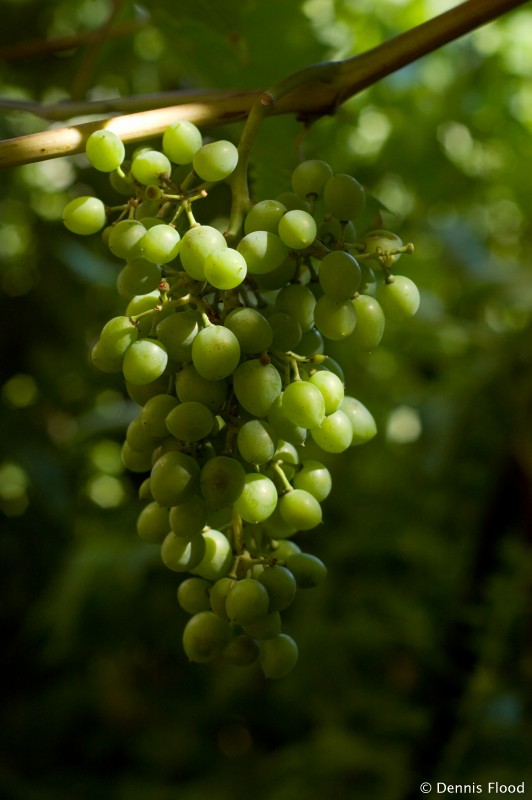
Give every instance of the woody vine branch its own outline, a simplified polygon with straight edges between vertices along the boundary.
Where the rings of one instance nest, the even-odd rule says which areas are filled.
[[[104,128],[113,131],[126,142],[137,142],[161,134],[170,123],[184,118],[201,127],[245,119],[265,89],[258,89],[248,91],[226,90],[203,92],[176,92],[124,98],[104,102],[64,103],[53,106],[0,100],[0,108],[27,111],[48,120],[63,120],[78,114],[114,114],[99,120],[45,131],[0,142],[0,169],[83,152],[86,140],[93,131]],[[304,119],[311,119],[332,113],[345,101],[381,79],[433,51],[523,4],[527,0],[467,0],[456,7],[396,36],[368,51],[343,61],[314,64],[284,78],[269,91],[273,100],[266,112],[271,115],[293,113]]]

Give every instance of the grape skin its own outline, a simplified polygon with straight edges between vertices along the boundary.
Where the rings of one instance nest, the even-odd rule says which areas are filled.
[[[160,505],[170,508],[188,500],[199,490],[199,481],[200,469],[197,463],[191,456],[175,451],[164,453],[153,465],[150,478],[150,488],[155,501]]]
[[[202,377],[212,381],[222,380],[234,372],[240,360],[240,346],[237,338],[229,329],[221,325],[211,325],[198,333],[194,339],[192,346],[192,360],[198,372]]]
[[[250,473],[245,476],[245,484],[239,497],[234,504],[235,510],[245,521],[256,524],[265,520],[272,514],[277,504],[277,491],[274,483],[266,476],[256,473]]]
[[[316,159],[311,159],[303,162],[296,167],[293,172],[291,178],[292,187],[295,193],[301,197],[306,198],[310,195],[318,196],[322,194],[326,183],[333,174],[332,169],[328,163],[324,161]]]
[[[300,489],[295,489],[282,496],[279,502],[279,508],[281,516],[286,523],[292,526],[297,530],[309,530],[317,526],[322,520],[322,512],[320,504],[310,493]]]
[[[181,165],[191,164],[195,153],[199,150],[202,145],[202,136],[200,131],[194,124],[187,121],[179,121],[168,126],[163,135],[162,145],[164,154],[174,163]]]
[[[195,152],[193,158],[193,166],[196,173],[204,180],[210,182],[217,182],[225,179],[233,172],[238,162],[238,151],[234,144],[225,140],[220,140],[204,145]]]
[[[87,156],[92,165],[96,169],[103,172],[111,172],[117,168],[123,161],[125,156],[125,149],[122,141],[116,134],[108,130],[100,130],[92,133],[87,140],[85,148]]]
[[[295,425],[305,428],[313,428],[321,424],[325,416],[326,407],[323,395],[318,388],[309,382],[300,380],[292,383],[284,390],[282,403],[284,412],[290,421]]]
[[[222,532],[212,529],[204,532],[202,535],[205,541],[205,555],[198,565],[191,570],[192,574],[197,575],[213,582],[225,577],[230,568],[233,558],[232,550],[228,540]]]
[[[183,636],[183,648],[190,661],[201,663],[207,663],[221,654],[224,647],[229,642],[231,633],[229,623],[221,619],[211,611],[203,611],[191,617],[184,629]]]
[[[278,679],[286,676],[293,670],[298,660],[299,653],[296,642],[291,637],[286,634],[281,634],[271,639],[264,640],[261,644],[260,657],[260,664],[266,678]]]
[[[397,275],[395,276],[390,276],[390,282],[383,283],[377,290],[377,299],[382,307],[385,317],[395,322],[402,322],[415,315],[419,307],[420,301],[420,296],[419,291],[415,283],[409,278],[403,275]]]
[[[277,230],[282,241],[291,249],[300,250],[310,246],[314,242],[317,232],[317,227],[314,218],[307,211],[293,210],[287,212],[281,219]]]
[[[83,196],[74,199],[67,204],[63,211],[63,221],[68,230],[79,235],[91,235],[101,230],[106,223],[107,218],[104,204],[101,200],[95,197],[87,196]]]
[[[251,359],[238,366],[233,375],[233,389],[241,405],[250,413],[257,417],[265,417],[276,399],[281,394],[282,382],[278,370],[271,364],[264,364],[258,359]]]
[[[153,381],[162,375],[167,365],[168,357],[165,348],[159,341],[153,339],[145,338],[134,342],[125,353],[123,364],[123,371],[125,379],[133,384],[140,385],[147,384]]]

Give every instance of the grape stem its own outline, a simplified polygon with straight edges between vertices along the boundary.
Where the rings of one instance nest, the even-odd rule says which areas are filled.
[[[281,461],[276,461],[271,463],[272,470],[274,471],[279,478],[282,484],[283,488],[283,494],[293,490],[293,488],[285,474],[281,466]]]
[[[225,236],[230,246],[236,243],[240,237],[244,219],[251,206],[248,181],[248,170],[251,148],[260,124],[266,115],[268,109],[272,102],[271,95],[267,92],[262,94],[252,107],[244,127],[238,146],[238,164],[228,180],[232,195],[232,200],[229,224]]]
[[[122,112],[119,116],[23,136],[0,142],[0,169],[83,152],[87,138],[94,130],[105,129],[112,130],[126,142],[136,142],[162,134],[168,125],[180,119],[185,119],[202,127],[246,119],[254,108],[257,115],[295,113],[299,118],[308,120],[332,113],[346,100],[390,74],[482,25],[523,4],[525,0],[466,0],[460,5],[392,38],[372,49],[343,61],[314,64],[284,78],[275,85],[273,95],[260,90],[163,93],[87,103],[62,103],[46,107],[38,103],[10,100],[1,100],[0,109],[30,112],[47,120],[66,120],[75,115],[100,113],[104,114]],[[260,99],[267,96],[273,101],[260,109]],[[175,105],[161,108],[161,104],[170,101]],[[138,108],[151,109],[138,112]],[[138,113],[122,113],[134,110]]]

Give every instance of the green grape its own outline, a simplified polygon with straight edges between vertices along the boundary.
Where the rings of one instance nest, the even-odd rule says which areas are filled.
[[[201,612],[210,610],[209,591],[211,587],[211,583],[203,578],[195,577],[190,577],[181,582],[178,587],[177,594],[177,598],[180,606],[188,613],[193,615]]]
[[[152,467],[150,479],[150,487],[154,500],[161,506],[171,508],[187,501],[199,490],[199,483],[200,469],[194,458],[181,452],[171,451],[162,454]]]
[[[293,554],[301,552],[301,548],[293,541],[287,538],[284,538],[279,541],[275,541],[273,544],[272,555],[279,561],[285,561]]]
[[[204,145],[196,151],[193,157],[193,168],[197,175],[203,180],[209,182],[217,182],[226,179],[234,170],[238,162],[238,151],[233,143],[225,140],[220,140]]]
[[[262,670],[266,678],[273,679],[279,679],[286,676],[293,670],[297,663],[299,654],[297,645],[293,638],[287,635],[282,633],[275,637],[262,641],[260,652],[260,662]]]
[[[176,374],[175,381],[176,394],[181,402],[194,401],[200,402],[206,405],[213,413],[217,413],[224,404],[227,396],[227,385],[225,381],[221,380],[208,380],[199,374],[193,364],[189,364]]]
[[[150,480],[147,476],[142,482],[138,490],[138,496],[140,500],[153,501],[153,497],[152,496],[150,486]]]
[[[140,251],[143,258],[155,264],[165,264],[175,259],[179,252],[181,244],[181,237],[173,226],[158,222],[149,228],[140,240]]]
[[[352,427],[350,419],[345,412],[339,409],[327,416],[319,426],[311,429],[311,435],[315,443],[325,451],[331,453],[339,453],[343,452],[349,448],[352,442]]]
[[[144,259],[134,259],[126,264],[121,270],[117,276],[116,285],[118,293],[129,302],[135,297],[154,292],[157,288],[161,280],[161,273],[159,267]]]
[[[301,469],[295,475],[293,481],[294,488],[298,489],[302,489],[313,495],[320,503],[328,497],[332,488],[332,479],[330,471],[321,462],[311,459],[303,462]]]
[[[280,440],[274,454],[273,460],[278,461],[282,461],[284,465],[288,465],[297,466],[299,463],[299,454],[297,448],[294,444],[287,441]]]
[[[297,348],[302,337],[302,330],[299,322],[287,313],[283,312],[275,312],[268,317],[273,333],[272,345],[274,349],[282,350],[284,352],[293,351]]]
[[[358,400],[350,396],[346,396],[342,402],[340,408],[348,417],[351,423],[353,435],[352,437],[351,446],[363,444],[371,440],[377,434],[377,429],[375,421],[369,410]]]
[[[245,481],[245,472],[240,462],[229,456],[214,456],[205,463],[201,471],[200,481],[201,493],[208,505],[215,509],[223,508],[232,505],[239,497],[242,492]]]
[[[226,576],[232,564],[233,556],[230,543],[224,534],[218,530],[210,529],[201,534],[205,541],[206,548],[205,555],[202,560],[192,571],[193,574],[214,582]]]
[[[317,329],[314,327],[307,331],[303,334],[297,348],[298,354],[304,356],[312,356],[318,354],[323,354],[324,350],[324,342],[323,337]]]
[[[152,463],[152,451],[137,451],[132,449],[128,443],[124,441],[121,452],[122,460],[126,469],[137,473],[146,472],[150,470]]]
[[[245,278],[247,273],[247,266],[244,257],[236,250],[227,246],[210,253],[205,260],[204,265],[204,272],[206,280],[216,289],[225,290],[229,290],[235,288],[241,284]]]
[[[99,341],[95,343],[90,352],[90,360],[92,365],[101,371],[108,373],[122,372],[122,367],[123,359],[113,359],[108,357],[104,352]]]
[[[384,282],[377,290],[376,296],[382,308],[386,318],[395,322],[402,322],[415,315],[419,307],[420,301],[420,296],[419,291],[415,283],[408,277],[401,275],[390,276],[390,282]]]
[[[192,356],[192,344],[199,330],[200,315],[194,311],[180,311],[168,315],[159,322],[156,329],[157,336],[166,349],[170,360],[178,362],[186,362],[191,360]]]
[[[278,497],[275,485],[268,477],[259,473],[250,473],[245,476],[245,483],[240,495],[234,504],[235,511],[247,522],[255,524],[266,520],[273,512],[277,504]]]
[[[295,598],[297,589],[297,585],[294,576],[286,567],[280,565],[276,565],[272,567],[266,567],[260,575],[258,579],[261,584],[267,589],[270,601],[269,604],[270,611],[280,611],[289,607]]]
[[[184,269],[193,279],[200,281],[205,281],[205,276],[204,265],[207,258],[210,254],[226,247],[227,243],[225,238],[221,232],[215,228],[207,225],[196,225],[188,230],[184,235],[181,242],[180,257],[181,262]]]
[[[109,233],[108,246],[112,253],[119,258],[127,260],[131,260],[137,258],[141,253],[141,247],[140,242],[147,230],[140,221],[132,219],[125,219],[116,223],[111,229]]]
[[[240,454],[247,462],[258,465],[266,464],[271,460],[275,452],[277,444],[277,435],[274,427],[267,422],[257,419],[247,421],[243,424],[238,433],[237,440],[237,444]]]
[[[277,202],[278,202],[285,206],[287,211],[294,210],[303,210],[310,213],[311,210],[309,202],[293,192],[283,192],[277,196]]]
[[[268,420],[277,432],[279,438],[296,445],[302,446],[305,442],[307,435],[307,431],[305,427],[298,426],[290,420],[284,411],[281,394],[272,404],[268,411]]]
[[[92,166],[96,169],[103,172],[111,172],[117,169],[123,162],[125,155],[125,149],[122,141],[116,134],[109,130],[99,130],[92,133],[87,140],[85,148],[87,156]]]
[[[204,556],[206,548],[203,536],[199,534],[194,537],[189,541],[177,537],[173,532],[169,532],[163,541],[161,547],[161,558],[166,567],[171,570],[177,572],[188,572],[199,564]]]
[[[361,269],[357,261],[349,253],[342,251],[332,251],[321,260],[319,270],[319,282],[324,294],[328,296],[334,301],[340,303],[344,302],[351,298],[359,288],[361,280]]]
[[[123,369],[125,380],[133,384],[140,385],[147,384],[157,379],[164,371],[167,365],[168,357],[165,348],[161,343],[153,339],[145,338],[136,341],[131,345],[124,356]]]
[[[359,182],[350,175],[342,174],[337,174],[329,178],[324,187],[324,202],[327,209],[335,217],[341,221],[346,221],[354,219],[361,214],[365,207],[365,193],[363,188]]]
[[[280,634],[282,629],[282,623],[281,616],[278,611],[273,611],[258,619],[242,625],[244,632],[255,639],[262,640],[272,639]]]
[[[275,301],[275,309],[288,314],[298,322],[303,332],[310,330],[314,324],[314,312],[316,301],[314,295],[310,289],[302,284],[291,284],[280,290]]]
[[[309,382],[313,385],[317,387],[322,394],[325,402],[325,414],[329,415],[338,409],[344,397],[344,385],[342,380],[335,374],[325,369],[316,372],[310,377]]]
[[[403,247],[403,243],[399,236],[392,232],[384,230],[376,230],[366,233],[363,237],[362,242],[364,246],[363,252],[369,256],[369,260],[372,260],[380,264],[383,258],[389,264],[395,262],[400,256],[400,254],[389,255],[389,251]]]
[[[256,203],[250,210],[246,216],[244,224],[244,233],[248,234],[255,231],[268,231],[277,235],[278,226],[280,220],[287,210],[285,206],[276,200],[271,200],[267,199]]]
[[[189,540],[203,531],[207,521],[207,506],[203,499],[197,495],[193,495],[190,499],[177,506],[173,506],[169,511],[168,520],[171,529],[178,538]]]
[[[187,442],[197,442],[209,435],[212,429],[214,422],[214,418],[210,409],[204,404],[193,401],[189,401],[178,405],[172,409],[166,418],[166,425],[170,433],[178,439]]]
[[[222,654],[225,660],[230,664],[237,666],[249,666],[257,661],[260,650],[257,641],[250,636],[244,634],[240,634],[232,639],[225,647]]]
[[[138,335],[138,331],[127,316],[119,316],[111,319],[104,326],[101,332],[99,342],[99,349],[101,357],[116,366],[120,369],[125,355],[130,346],[137,340]]]
[[[260,526],[265,535],[278,544],[279,540],[287,539],[297,533],[297,528],[291,525],[287,524],[281,516],[278,504],[271,516]],[[277,551],[274,552],[275,557],[282,559],[283,557],[277,555]]]
[[[350,342],[358,349],[369,351],[377,347],[381,340],[385,329],[385,317],[382,308],[377,300],[369,295],[359,294],[352,300],[356,313],[356,326],[350,338]]]
[[[298,588],[313,588],[323,583],[327,576],[327,569],[324,563],[318,558],[310,554],[301,552],[289,556],[286,563],[287,567],[294,575]]]
[[[219,657],[231,638],[231,629],[228,622],[219,618],[211,611],[203,611],[191,617],[184,628],[183,637],[183,648],[188,659],[193,662],[207,663]]]
[[[320,425],[325,415],[325,400],[320,390],[312,384],[307,381],[299,380],[290,384],[285,388],[282,399],[282,404],[283,412],[294,425],[306,428],[313,428]]]
[[[254,279],[260,289],[265,290],[279,289],[283,287],[293,279],[295,275],[297,267],[297,261],[288,255],[281,264],[276,268],[266,273],[258,274],[254,275]]]
[[[148,433],[142,424],[140,416],[136,416],[129,424],[126,431],[126,440],[127,442],[133,450],[141,451],[146,450],[153,450],[161,442],[159,440]]]
[[[240,625],[244,625],[252,622],[266,615],[269,609],[269,595],[267,589],[258,581],[252,578],[245,578],[235,582],[230,588],[226,595],[225,609],[229,619],[230,620]]]
[[[265,417],[272,404],[280,394],[282,389],[282,383],[280,375],[276,367],[268,363],[264,364],[260,359],[251,359],[238,366],[233,376],[233,390],[239,402],[245,410],[257,417]]]
[[[365,263],[361,263],[361,282],[358,290],[360,294],[369,295],[374,295],[377,288],[377,279],[374,270]]]
[[[209,597],[211,610],[220,617],[225,620],[229,619],[227,614],[225,605],[228,592],[236,582],[235,578],[222,577],[213,584]]]
[[[317,302],[314,311],[314,317],[316,326],[322,335],[326,338],[335,341],[341,340],[353,333],[356,323],[356,313],[352,302],[348,301],[341,303],[337,303],[329,295],[323,295]]]
[[[259,275],[273,271],[280,267],[288,256],[288,248],[277,235],[268,231],[253,231],[242,238],[237,247],[238,252],[243,256],[246,262],[248,272],[254,275]]]
[[[168,126],[164,132],[162,142],[162,148],[164,153],[168,158],[172,162],[179,165],[187,165],[192,163],[194,155],[202,146],[202,137],[201,133],[193,123],[186,121],[179,121]]]
[[[320,504],[313,495],[306,491],[298,488],[288,492],[281,497],[279,501],[279,509],[282,519],[290,526],[294,527],[298,530],[309,530],[317,526],[322,520],[322,512]]]
[[[163,508],[153,501],[144,506],[137,519],[137,530],[138,536],[143,540],[155,544],[161,544],[168,533],[169,529],[168,509]]]
[[[230,330],[237,338],[242,352],[247,353],[260,353],[269,349],[272,344],[273,338],[273,331],[270,322],[259,312],[255,309],[246,307],[240,307],[232,310],[224,319],[224,326]]]
[[[291,182],[294,192],[301,197],[305,198],[310,195],[319,196],[322,194],[326,183],[332,177],[333,173],[332,169],[328,163],[322,160],[312,159],[300,163],[294,170],[291,177]]]
[[[148,433],[154,437],[163,437],[168,434],[168,430],[166,426],[165,420],[170,412],[178,403],[175,397],[168,394],[157,394],[147,399],[140,413],[140,419],[143,426]]]
[[[79,235],[90,235],[99,231],[105,226],[107,218],[104,204],[99,198],[88,196],[82,196],[72,200],[67,204],[63,210],[62,219],[66,228],[72,232]]]
[[[168,387],[168,377],[164,374],[157,378],[156,380],[144,385],[135,385],[129,382],[125,381],[125,387],[130,398],[139,405],[143,406],[153,397],[160,394],[166,394]]]
[[[317,228],[315,220],[310,214],[305,211],[299,210],[293,210],[288,212],[280,219],[278,230],[278,235],[287,247],[291,249],[300,250],[310,246],[314,242],[317,232]]]
[[[165,154],[154,150],[146,149],[134,156],[131,166],[131,174],[138,183],[148,186],[153,185],[158,185],[163,181],[169,178],[172,170],[171,163]]]
[[[227,377],[233,373],[239,363],[241,352],[237,337],[229,329],[222,325],[211,325],[199,331],[193,342],[192,349],[192,358],[195,368],[202,377],[213,381],[220,380]]]
[[[135,317],[142,315],[139,319],[134,322],[140,337],[145,337],[150,335],[155,318],[159,319],[161,312],[155,310],[158,306],[160,309],[160,294],[159,290],[155,290],[147,294],[134,295],[129,301],[125,313],[127,317]],[[152,310],[153,314],[145,313]]]

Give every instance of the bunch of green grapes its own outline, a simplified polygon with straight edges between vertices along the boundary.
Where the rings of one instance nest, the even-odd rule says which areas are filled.
[[[321,559],[303,550],[292,537],[322,524],[322,503],[331,491],[331,473],[321,461],[304,456],[305,441],[312,440],[324,453],[340,453],[371,440],[377,431],[373,415],[358,399],[345,393],[342,368],[325,354],[325,341],[349,339],[354,347],[370,350],[379,345],[386,319],[401,321],[415,314],[419,303],[419,291],[410,279],[391,271],[401,254],[413,250],[390,231],[369,231],[357,242],[353,222],[365,207],[365,189],[351,175],[335,174],[325,161],[306,160],[294,169],[291,189],[275,199],[264,199],[250,207],[237,234],[226,237],[215,225],[197,224],[192,209],[215,183],[229,179],[238,164],[238,150],[230,141],[203,142],[201,132],[191,123],[179,121],[165,130],[161,150],[139,149],[127,163],[122,141],[109,131],[98,131],[88,139],[86,153],[95,168],[110,173],[111,182],[124,201],[111,209],[90,195],[73,199],[64,209],[64,223],[70,231],[83,235],[101,232],[108,249],[123,262],[116,284],[124,303],[124,314],[107,321],[91,353],[93,364],[105,372],[122,372],[127,391],[140,410],[127,429],[122,452],[127,469],[147,476],[139,488],[145,504],[136,522],[139,537],[159,547],[164,566],[183,577],[177,588],[177,602],[191,616],[183,632],[183,647],[191,662],[222,660],[239,666],[258,662],[266,678],[279,678],[291,672],[299,656],[295,640],[283,632],[281,613],[291,605],[298,590],[316,587],[328,573]]]

